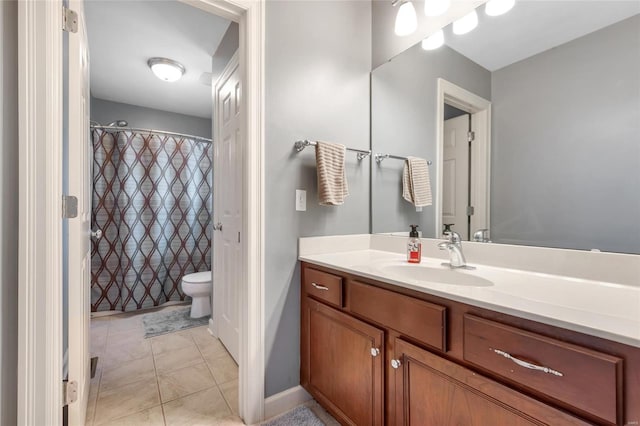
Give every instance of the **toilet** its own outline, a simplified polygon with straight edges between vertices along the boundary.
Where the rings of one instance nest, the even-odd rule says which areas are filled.
[[[212,314],[211,313],[211,307],[212,279],[212,275],[211,271],[206,271],[204,272],[199,272],[186,275],[182,277],[182,289],[184,293],[192,298],[191,312],[190,314],[191,318],[198,318]]]

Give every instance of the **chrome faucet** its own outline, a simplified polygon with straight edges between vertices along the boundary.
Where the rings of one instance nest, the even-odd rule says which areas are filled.
[[[449,266],[453,269],[458,268],[475,269],[466,265],[466,260],[462,251],[461,238],[460,234],[454,231],[450,231],[446,233],[449,237],[449,241],[444,241],[438,244],[438,248],[441,250],[448,250],[450,258],[450,263],[442,263],[446,266]]]
[[[491,242],[489,239],[489,230],[485,228],[481,229],[478,229],[473,235],[473,241],[478,242],[482,242],[487,243]]]

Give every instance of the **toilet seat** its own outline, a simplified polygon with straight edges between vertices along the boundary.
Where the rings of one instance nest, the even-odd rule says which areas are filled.
[[[192,274],[185,275],[182,279],[183,282],[193,284],[200,284],[207,283],[211,282],[212,278],[211,271],[203,271],[205,272],[190,273]]]

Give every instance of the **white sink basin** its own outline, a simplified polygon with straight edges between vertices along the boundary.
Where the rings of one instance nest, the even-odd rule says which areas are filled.
[[[481,287],[494,286],[493,282],[486,279],[471,274],[470,271],[462,269],[452,269],[444,267],[440,268],[435,268],[427,266],[405,263],[407,264],[401,264],[383,265],[379,267],[380,271],[391,276],[395,276],[399,278],[428,283],[436,283],[460,286]]]

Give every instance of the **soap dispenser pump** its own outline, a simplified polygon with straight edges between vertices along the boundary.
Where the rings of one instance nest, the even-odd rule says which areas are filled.
[[[410,263],[420,263],[421,259],[421,243],[417,229],[419,225],[410,225],[411,229],[407,246],[407,261]]]

